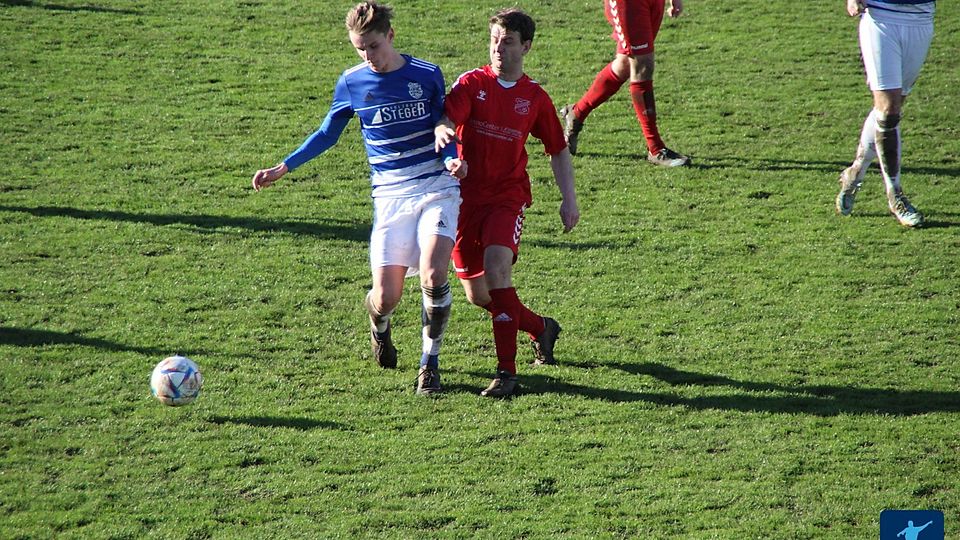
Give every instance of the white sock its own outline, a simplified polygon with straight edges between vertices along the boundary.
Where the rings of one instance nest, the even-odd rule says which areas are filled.
[[[892,128],[881,125],[880,121],[881,115],[877,111],[874,115],[876,119],[875,147],[878,156],[888,198],[902,190],[900,182],[900,165],[902,149],[899,126],[899,118],[896,118],[896,125]]]
[[[854,165],[860,167],[857,176],[857,180],[861,181],[877,155],[876,144],[876,109],[871,109],[870,113],[866,117],[863,125]]]

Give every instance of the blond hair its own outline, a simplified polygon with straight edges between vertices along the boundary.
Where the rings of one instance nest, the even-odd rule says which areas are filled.
[[[348,31],[361,35],[374,31],[378,32],[384,35],[388,34],[391,29],[391,19],[393,15],[393,10],[388,5],[380,4],[375,0],[369,0],[358,4],[347,13],[345,23]]]

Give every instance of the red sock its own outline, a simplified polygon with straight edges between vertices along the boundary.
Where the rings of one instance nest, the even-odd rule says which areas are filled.
[[[516,374],[517,337],[519,329],[521,304],[514,288],[493,289],[489,291],[491,298],[493,330],[498,362],[497,370]]]
[[[521,307],[520,314],[519,329],[529,334],[530,338],[534,339],[544,331],[545,327],[543,316],[538,315],[521,303],[520,306]]]
[[[543,321],[543,316],[537,314],[532,311],[520,301],[515,288],[503,289],[513,291],[513,296],[516,297],[517,305],[521,309],[517,316],[520,319],[518,329],[530,334],[530,339],[535,339],[547,328]],[[486,310],[493,316],[493,301],[482,307]]]
[[[534,339],[542,333],[545,329],[545,325],[544,318],[527,308],[518,298],[517,300],[520,310],[518,315],[519,319],[518,329],[529,334],[530,338]],[[494,315],[493,301],[482,307],[493,315]]]
[[[591,86],[581,99],[575,104],[573,109],[575,117],[581,121],[585,120],[590,113],[606,101],[619,90],[625,81],[619,80],[614,73],[610,64],[609,64],[599,72]]]
[[[653,81],[630,82],[630,91],[635,112],[641,126],[649,152],[654,155],[666,146],[660,137],[656,122],[656,110],[653,86]]]

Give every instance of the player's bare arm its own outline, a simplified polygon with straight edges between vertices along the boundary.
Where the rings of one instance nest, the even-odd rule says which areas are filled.
[[[571,156],[568,148],[564,148],[560,153],[551,156],[550,160],[556,183],[562,195],[562,201],[560,207],[560,215],[564,228],[564,232],[568,232],[576,226],[580,218],[580,213],[578,205],[574,182],[574,173]]]
[[[252,181],[252,185],[255,190],[259,191],[271,185],[287,173],[288,169],[285,163],[281,163],[271,168],[259,170],[254,174]]]
[[[860,15],[864,12],[865,8],[865,4],[863,0],[847,0],[847,12],[851,17],[855,17]]]
[[[448,145],[457,141],[455,127],[454,123],[445,115],[438,121],[434,131],[435,135],[435,151],[439,152]]]
[[[667,7],[666,11],[668,15],[672,18],[678,17],[682,13],[683,9],[683,0],[667,0]]]

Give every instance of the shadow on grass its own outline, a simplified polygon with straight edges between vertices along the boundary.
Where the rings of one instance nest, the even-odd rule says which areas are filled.
[[[838,178],[841,171],[850,165],[849,161],[800,160],[782,159],[751,159],[745,156],[693,156],[691,168],[700,169],[745,169],[759,171],[820,171]],[[914,166],[904,166],[902,172],[907,175],[917,174],[960,178],[960,168],[956,167]],[[879,174],[879,168],[874,164],[875,173]]]
[[[61,344],[86,346],[111,351],[130,351],[158,357],[176,352],[173,351],[126,345],[97,338],[90,338],[71,332],[62,332],[12,327],[0,327],[0,345],[10,345],[24,347],[32,347]]]
[[[921,228],[924,229],[947,228],[951,228],[955,227],[960,226],[960,222],[942,220],[925,218],[925,220]]]
[[[543,233],[540,237],[528,238],[524,237],[524,243],[528,246],[534,246],[547,249],[560,249],[572,251],[601,250],[608,250],[612,248],[625,248],[634,247],[641,243],[635,238],[612,239],[608,240],[581,242],[577,241],[557,240],[552,239]],[[555,237],[560,238],[562,233],[558,231]]]
[[[940,219],[940,216],[957,216],[957,213],[945,212],[935,212],[932,217],[928,214],[924,213],[924,223],[918,229],[950,228],[960,226],[960,221]],[[858,212],[854,215],[861,217],[882,218],[889,220],[893,224],[897,223],[891,213],[887,212],[875,212],[867,211],[865,212]]]
[[[250,416],[227,417],[225,416],[212,416],[206,420],[217,425],[232,424],[237,424],[255,427],[288,428],[306,431],[317,429],[344,430],[351,430],[348,426],[335,422],[320,420],[314,420],[306,418],[288,417]]]
[[[15,212],[26,213],[39,217],[66,217],[78,219],[146,223],[158,226],[185,225],[197,228],[204,232],[211,232],[226,228],[236,228],[259,232],[284,232],[296,235],[306,235],[324,238],[335,238],[366,243],[369,237],[371,225],[367,223],[361,224],[345,221],[335,221],[331,224],[322,224],[311,222],[277,221],[254,218],[242,218],[207,215],[140,214],[119,211],[103,210],[86,210],[68,207],[48,206],[32,207],[10,206],[0,205],[0,212]]]
[[[644,392],[594,387],[568,383],[552,376],[536,372],[521,374],[521,394],[568,394],[612,402],[644,402],[695,409],[833,416],[844,414],[881,414],[899,416],[908,416],[939,412],[960,412],[960,392],[945,392],[819,385],[807,386],[790,386],[748,381],[740,381],[726,377],[680,370],[658,363],[629,364],[612,362],[595,365],[563,363],[567,366],[586,368],[604,367],[618,369],[632,375],[649,376],[673,386],[726,388],[735,391],[731,394],[690,397],[668,392]]]
[[[850,162],[835,161],[790,160],[780,159],[752,159],[747,156],[737,156],[733,155],[721,156],[691,155],[691,164],[684,168],[700,170],[727,169],[744,169],[761,171],[806,170],[818,170],[838,175],[841,170],[848,166]],[[646,154],[636,153],[621,154],[616,152],[588,152],[578,152],[577,156],[596,158],[622,158],[635,161],[644,166],[655,167],[648,163]],[[920,169],[912,169],[916,172],[920,172]]]
[[[37,8],[58,11],[78,11],[102,13],[140,15],[140,11],[104,7],[91,5],[69,6],[60,4],[42,3],[29,0],[0,0],[0,5],[9,6]]]
[[[447,394],[471,394],[479,396],[481,391],[485,389],[487,385],[492,378],[492,372],[488,372],[483,375],[484,380],[476,385],[457,383],[451,384],[443,383],[443,391],[440,396]]]

